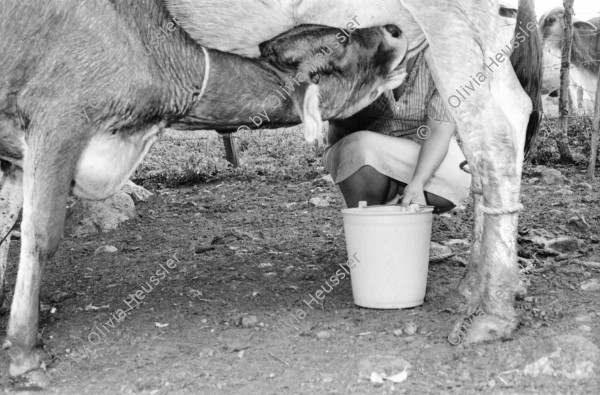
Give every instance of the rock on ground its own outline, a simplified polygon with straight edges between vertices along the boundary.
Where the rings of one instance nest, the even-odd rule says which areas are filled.
[[[131,181],[128,182],[121,190],[131,196],[132,199],[136,204],[143,201],[147,201],[153,194],[153,193],[142,187],[137,185]]]
[[[549,339],[549,345],[552,352],[539,358],[525,366],[524,373],[533,377],[538,377],[542,375],[559,376],[563,376],[571,380],[588,379],[593,378],[598,372],[598,364],[600,357],[600,352],[597,346],[593,342],[582,336],[568,335],[562,335]]]
[[[546,245],[546,249],[560,253],[571,253],[575,252],[580,248],[584,246],[583,240],[571,237],[561,237],[549,241]]]
[[[563,184],[567,182],[567,179],[559,170],[550,168],[543,166],[538,166],[537,169],[541,174],[541,180],[543,184],[550,185]]]
[[[68,209],[65,225],[65,234],[70,237],[79,237],[91,234],[105,232],[116,229],[120,224],[135,217],[135,203],[146,200],[153,194],[130,181],[122,188],[122,190],[104,200],[97,201],[81,199]]]

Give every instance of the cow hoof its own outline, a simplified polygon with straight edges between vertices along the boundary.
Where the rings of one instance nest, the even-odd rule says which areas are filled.
[[[9,375],[16,379],[27,376],[29,374],[40,370],[41,366],[40,350],[36,349],[28,349],[25,352],[25,348],[14,343],[10,340],[6,339],[2,347],[7,351],[11,358],[11,361],[9,369]]]
[[[48,387],[50,383],[50,381],[46,375],[40,370],[35,370],[24,374],[12,379],[11,387],[15,391],[40,391]]]
[[[461,343],[466,344],[470,344],[496,340],[506,339],[510,338],[517,325],[517,321],[485,313],[478,308],[474,313],[460,320],[456,323],[448,337],[448,341],[453,345],[457,345]]]

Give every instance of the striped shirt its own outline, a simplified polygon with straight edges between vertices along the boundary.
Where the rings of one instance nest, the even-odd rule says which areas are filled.
[[[397,137],[407,138],[422,144],[423,140],[417,136],[417,129],[426,124],[427,118],[439,121],[456,123],[448,110],[432,79],[428,65],[423,59],[423,52],[421,52],[404,83],[404,91],[397,101],[392,90],[384,92],[372,103],[367,107],[346,120],[332,121],[331,126],[333,132],[339,138],[355,131],[368,130]]]

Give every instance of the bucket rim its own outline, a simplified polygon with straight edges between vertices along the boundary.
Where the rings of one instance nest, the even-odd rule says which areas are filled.
[[[342,214],[355,215],[381,216],[400,215],[416,215],[433,213],[434,206],[429,206],[421,205],[418,211],[389,211],[377,212],[374,210],[368,210],[374,208],[397,208],[404,207],[398,204],[394,204],[392,205],[374,205],[362,208],[358,207],[354,208],[345,208],[341,210]]]

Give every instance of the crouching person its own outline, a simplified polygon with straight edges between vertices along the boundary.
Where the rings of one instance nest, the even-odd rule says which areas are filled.
[[[357,207],[359,201],[366,201],[368,205],[399,203],[406,205],[414,203],[435,206],[434,213],[442,213],[451,210],[468,196],[472,177],[460,168],[465,158],[453,135],[456,129],[454,121],[433,82],[428,67],[421,52],[417,57],[409,60],[407,66],[408,74],[404,83],[397,90],[384,92],[375,102],[350,118],[330,123],[328,135],[329,146],[324,155],[324,164],[341,191],[349,208]]]

